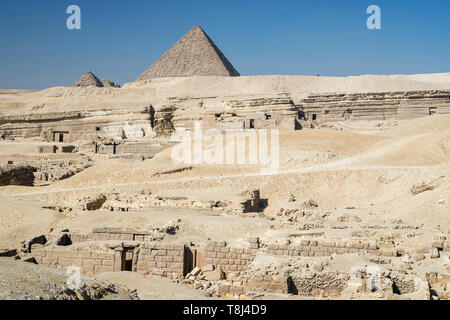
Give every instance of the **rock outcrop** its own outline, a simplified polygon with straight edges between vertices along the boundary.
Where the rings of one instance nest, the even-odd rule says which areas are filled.
[[[450,91],[411,91],[407,92],[364,93],[354,94],[339,94],[335,93],[325,94],[311,94],[295,103],[304,114],[305,118],[309,120],[330,121],[355,120],[380,120],[403,119],[409,119],[436,114],[446,114],[450,113]]]
[[[30,166],[14,165],[7,165],[5,166],[0,166],[0,186],[11,185],[19,185],[32,186],[35,178],[33,173],[34,169]]]

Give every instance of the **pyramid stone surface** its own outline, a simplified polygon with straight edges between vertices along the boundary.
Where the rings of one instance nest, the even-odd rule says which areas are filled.
[[[80,79],[75,82],[74,86],[77,87],[86,87],[90,86],[103,87],[103,85],[101,81],[90,71],[88,72],[86,72]]]
[[[153,78],[174,77],[199,76],[240,76],[240,75],[225,56],[203,30],[200,26],[195,26],[186,34],[170,49],[146,71],[136,81],[155,79]]]

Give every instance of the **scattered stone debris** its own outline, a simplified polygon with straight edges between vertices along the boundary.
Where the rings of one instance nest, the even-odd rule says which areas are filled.
[[[289,192],[288,195],[289,199],[288,197],[288,202],[295,202],[296,200],[295,194],[294,196],[293,194]]]
[[[42,208],[53,210],[61,214],[68,216],[73,212],[73,208],[69,207],[59,206],[45,206]]]
[[[182,221],[183,220],[179,219],[175,222],[171,220],[162,226],[153,229],[154,232],[160,232],[174,235],[180,228]]]
[[[338,217],[337,220],[340,222],[348,223],[349,222],[360,222],[362,221],[358,216],[354,215],[345,214],[343,215]]]
[[[315,200],[311,199],[302,203],[303,207],[312,209],[314,208],[318,208],[319,206],[319,205]]]
[[[425,183],[423,183],[419,185],[414,185],[410,190],[413,195],[415,195],[428,191],[434,190],[436,187],[435,185],[427,184]]]

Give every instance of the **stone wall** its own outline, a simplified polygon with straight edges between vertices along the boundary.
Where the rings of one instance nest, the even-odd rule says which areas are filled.
[[[115,269],[116,259],[114,252],[109,252],[89,250],[78,250],[70,248],[66,248],[62,249],[58,248],[56,249],[52,248],[52,249],[45,248],[43,249],[36,249],[32,251],[33,256],[38,264],[40,264],[52,267],[65,268],[72,266],[76,266],[80,268],[81,273],[90,275],[105,272],[121,271]]]
[[[252,243],[249,249],[239,248],[233,248],[227,247],[226,242],[222,241],[210,241],[204,249],[204,264],[212,264],[221,268],[226,274],[230,272],[242,271],[246,270],[253,260],[258,249],[258,243],[256,242]]]
[[[92,241],[107,241],[112,240],[135,241],[151,241],[153,233],[148,232],[143,230],[141,231],[135,229],[117,228],[97,228],[93,229],[92,233],[84,234],[71,234],[71,239],[73,243]]]
[[[245,283],[243,285],[245,291],[266,292],[286,294],[289,293],[294,293],[294,290],[292,286],[292,278],[287,276],[278,275],[274,276],[268,275],[255,275]]]
[[[145,243],[140,246],[139,252],[137,258],[137,267],[136,271],[144,274],[151,273],[157,273],[166,277],[169,273],[174,273],[180,275],[184,275],[184,262],[185,246],[183,245],[151,243]]]
[[[102,251],[91,248],[74,248],[70,247],[33,249],[32,254],[38,264],[61,268],[66,268],[72,266],[80,267],[81,272],[87,274],[95,274],[104,272],[133,271],[145,274],[152,273],[159,274],[166,277],[169,273],[174,273],[180,275],[184,275],[184,255],[185,249],[184,245],[164,245],[157,243],[141,243],[123,247],[119,246]]]
[[[93,274],[104,272],[131,271],[146,274],[155,274],[172,278],[186,277],[186,279],[203,280],[208,270],[218,270],[224,277],[218,277],[218,294],[223,297],[234,297],[254,292],[288,293],[314,297],[337,297],[348,287],[352,272],[332,272],[303,265],[299,260],[301,256],[312,257],[323,257],[338,254],[373,254],[372,259],[377,260],[376,256],[395,257],[407,255],[415,261],[425,259],[425,254],[429,258],[436,258],[445,246],[445,238],[435,237],[428,247],[403,247],[391,240],[383,239],[376,240],[358,239],[298,239],[295,244],[284,241],[263,243],[258,237],[249,237],[239,248],[224,241],[209,241],[203,246],[193,247],[183,244],[165,243],[153,240],[152,232],[142,230],[115,228],[94,229],[90,234],[70,234],[70,245],[55,246],[53,242],[49,245],[32,247],[31,254],[39,264],[62,268],[73,266],[79,266],[82,273]],[[382,276],[387,282],[382,285],[386,290],[398,295],[415,294],[420,286],[414,279],[414,274],[392,272]],[[448,298],[448,274],[426,274],[430,288],[441,298]],[[285,256],[289,261],[282,259],[280,265],[275,268],[271,266],[251,267],[257,255]],[[355,278],[361,292],[366,293],[366,278]],[[293,265],[294,269],[284,268]]]
[[[267,244],[264,249],[264,251],[272,255],[293,256],[308,256],[313,257],[330,256],[334,254],[359,253],[369,253],[377,255],[388,256],[394,257],[398,255],[397,249],[394,248],[394,243],[371,240],[355,240],[351,239],[345,240],[334,240],[312,239],[306,240],[306,239],[297,244]]]

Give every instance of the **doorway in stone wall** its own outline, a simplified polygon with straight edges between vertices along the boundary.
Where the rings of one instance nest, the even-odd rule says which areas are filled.
[[[155,112],[153,107],[150,107],[150,122],[152,130],[154,127],[155,129]]]
[[[194,263],[195,257],[195,248],[185,247],[184,253],[184,257],[183,276],[184,276],[193,270],[195,262]]]
[[[56,132],[53,132],[53,141],[56,142],[65,142],[65,135],[69,134],[69,132],[58,131],[54,131]]]
[[[133,271],[133,264],[134,250],[132,249],[126,249],[123,251],[122,260],[122,271]]]
[[[196,267],[202,268],[204,264],[204,254],[203,250],[192,247],[185,247],[184,257],[184,261],[183,276],[190,272]]]

